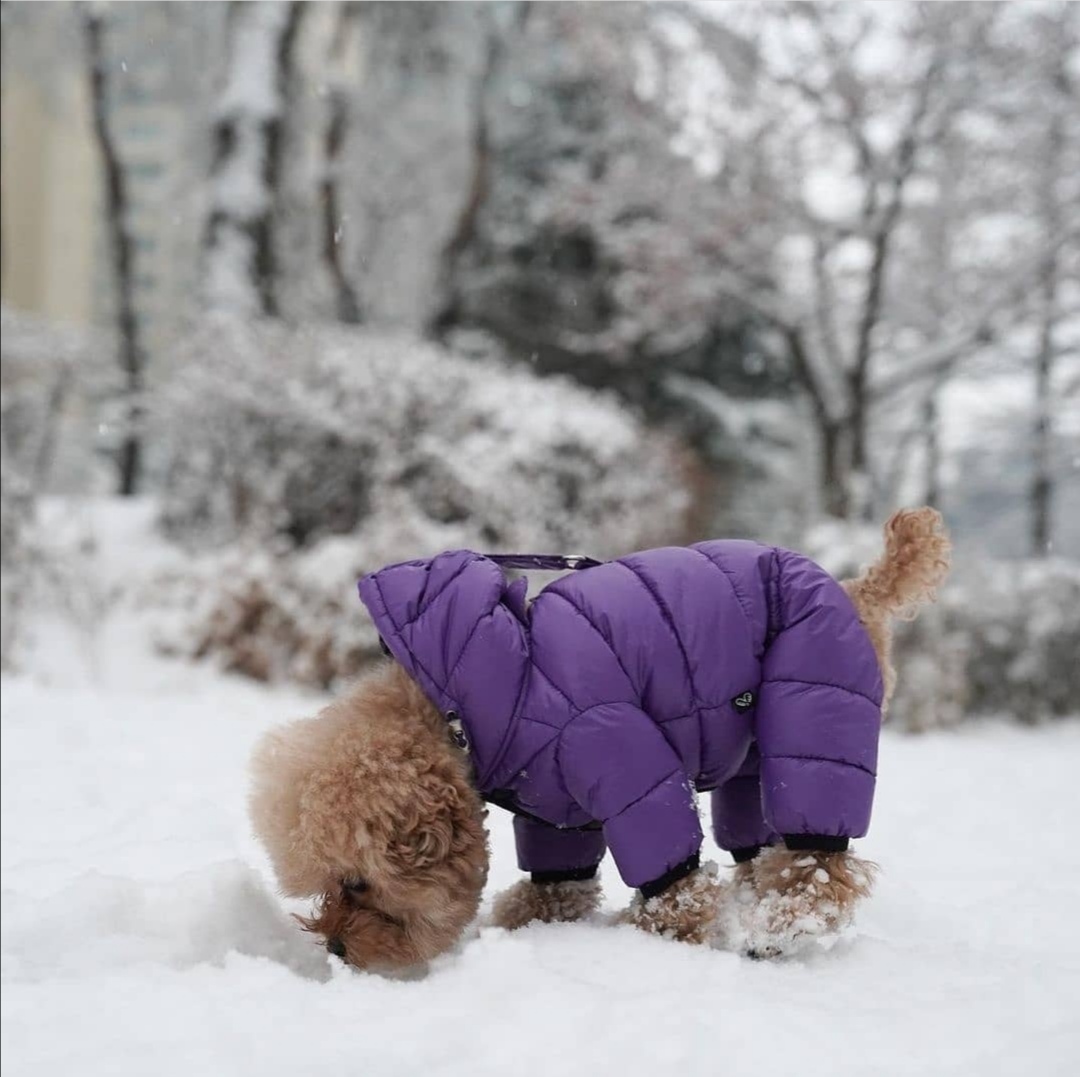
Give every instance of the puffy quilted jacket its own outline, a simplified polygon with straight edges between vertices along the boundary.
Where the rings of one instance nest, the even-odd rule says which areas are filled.
[[[609,847],[623,880],[651,895],[694,868],[702,838],[694,791],[712,789],[712,823],[716,842],[740,858],[782,838],[792,847],[839,849],[868,830],[874,788],[883,684],[874,650],[845,592],[824,570],[798,553],[745,541],[707,541],[693,546],[653,549],[575,571],[547,586],[527,605],[525,579],[509,582],[499,564],[479,553],[455,551],[387,567],[360,580],[360,594],[388,648],[454,725],[471,754],[478,788],[489,800],[515,811],[519,865],[539,878],[587,877]]]

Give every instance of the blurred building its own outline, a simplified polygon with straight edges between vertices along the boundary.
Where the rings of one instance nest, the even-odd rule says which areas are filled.
[[[41,314],[50,320],[85,325],[94,320],[94,281],[100,189],[96,153],[91,136],[88,85],[75,66],[51,70],[47,87],[31,68],[10,66],[5,55],[2,93],[2,163],[0,172],[0,220],[2,224],[2,292],[4,303]]]
[[[89,74],[80,5],[5,5],[2,98],[2,297],[6,304],[74,325],[110,324],[114,293],[102,180],[101,153],[94,136]],[[141,3],[110,6],[105,29],[107,122],[123,166],[135,263],[135,304],[144,345],[151,353],[170,343],[185,312],[180,298],[195,288],[200,216],[192,210],[191,166],[200,167],[189,122],[202,103],[216,54],[206,46],[221,18],[221,5]]]

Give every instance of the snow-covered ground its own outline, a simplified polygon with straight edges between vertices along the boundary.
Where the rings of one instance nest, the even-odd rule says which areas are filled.
[[[45,633],[28,673],[2,682],[2,1009],[4,1074],[152,1075],[495,1075],[571,1074],[834,1075],[1072,1075],[1080,1072],[1080,849],[1074,830],[1080,814],[1080,725],[1072,721],[1033,731],[994,723],[916,739],[886,736],[873,833],[859,848],[885,868],[878,889],[852,934],[826,950],[787,962],[757,963],[729,953],[692,948],[603,925],[539,926],[511,935],[485,926],[417,981],[391,981],[338,966],[292,923],[245,820],[245,761],[262,729],[320,706],[320,697],[257,686],[152,656],[136,620],[117,614],[77,645],[60,632]],[[508,818],[493,812],[493,890],[516,877]],[[607,866],[608,904],[614,910],[629,896]]]

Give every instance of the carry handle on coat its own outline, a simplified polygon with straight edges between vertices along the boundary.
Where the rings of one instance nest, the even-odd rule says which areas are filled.
[[[602,562],[584,555],[499,554],[486,554],[487,558],[501,567],[514,569],[559,571],[564,570],[579,570],[599,566]]]

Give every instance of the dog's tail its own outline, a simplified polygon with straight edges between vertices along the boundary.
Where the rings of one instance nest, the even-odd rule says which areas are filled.
[[[884,526],[885,549],[881,557],[857,578],[843,581],[843,585],[864,624],[885,622],[891,619],[912,620],[922,605],[936,598],[936,591],[949,569],[951,544],[940,513],[928,507],[909,510],[901,510],[892,515]]]

